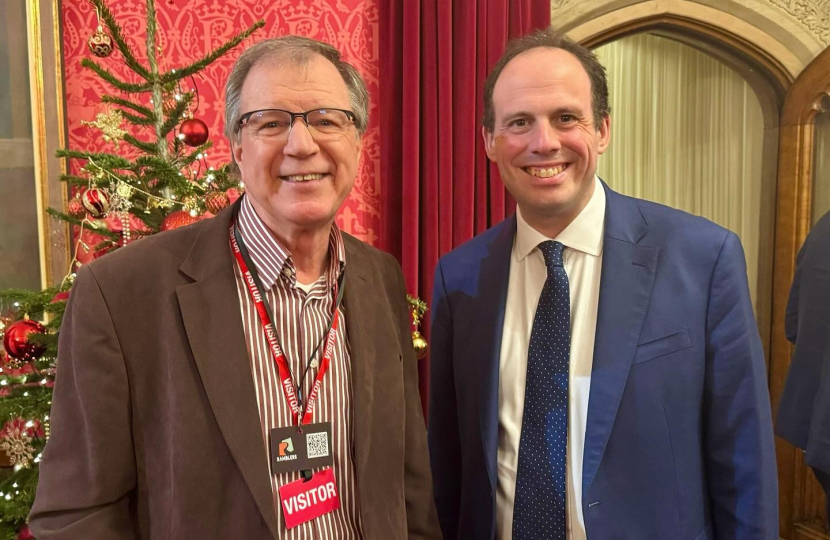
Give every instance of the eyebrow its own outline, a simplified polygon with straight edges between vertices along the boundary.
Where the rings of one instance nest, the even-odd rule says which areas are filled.
[[[582,114],[577,107],[558,107],[547,113],[546,116],[557,116],[563,114],[568,114],[578,116]],[[532,117],[536,115],[525,110],[519,110],[503,115],[503,118],[528,117]]]

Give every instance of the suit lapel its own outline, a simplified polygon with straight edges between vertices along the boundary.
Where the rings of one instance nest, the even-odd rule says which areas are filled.
[[[231,214],[228,210],[211,219],[200,235],[180,270],[195,280],[192,284],[181,286],[176,291],[187,335],[208,399],[221,432],[274,538],[278,538],[277,526],[267,458],[242,324],[232,257],[228,243],[228,228]]]
[[[603,183],[607,195],[606,218],[600,291],[583,463],[583,493],[587,493],[596,475],[612,429],[650,301],[658,263],[659,249],[638,244],[648,230],[648,225],[634,201],[613,192]]]
[[[515,215],[504,222],[492,242],[487,246],[488,252],[481,261],[478,292],[476,302],[481,304],[469,311],[473,316],[472,326],[481,338],[465,345],[472,348],[472,354],[465,356],[471,361],[470,365],[464,367],[467,373],[478,373],[478,401],[479,417],[483,448],[491,490],[491,495],[494,499],[497,474],[499,371],[502,336],[509,279],[511,255],[516,229],[516,219]]]

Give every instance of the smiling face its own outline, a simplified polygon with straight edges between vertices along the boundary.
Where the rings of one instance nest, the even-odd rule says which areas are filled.
[[[232,143],[232,151],[248,196],[258,215],[272,231],[327,229],[331,224],[337,211],[353,187],[357,173],[361,144],[360,138],[353,124],[341,133],[313,136],[301,118],[296,118],[290,132],[281,138],[258,137],[248,126],[242,127]],[[262,109],[282,109],[298,113],[327,107],[351,110],[349,91],[345,83],[334,65],[323,57],[315,55],[305,66],[266,57],[251,68],[242,86],[239,109],[241,114]]]
[[[606,117],[596,125],[592,114],[591,83],[587,73],[577,58],[564,50],[540,47],[523,52],[506,64],[492,91],[495,120],[492,133],[485,127],[482,131],[488,157],[497,164],[504,184],[516,200],[524,217],[529,224],[544,234],[554,237],[575,218],[592,197],[598,155],[604,152],[610,140],[610,118]]]

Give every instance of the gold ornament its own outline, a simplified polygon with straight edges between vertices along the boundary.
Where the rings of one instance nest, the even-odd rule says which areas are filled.
[[[427,341],[423,338],[419,331],[416,330],[412,332],[412,336],[413,346],[416,352],[417,359],[422,359],[426,354],[428,349],[428,345]]]
[[[127,198],[127,199],[131,197],[133,192],[133,188],[128,184],[124,182],[122,182],[117,185],[116,191],[117,195],[123,198]]]
[[[199,206],[199,202],[197,197],[193,196],[187,196],[182,199],[183,206],[183,210],[190,213],[194,217],[198,214]]]
[[[4,436],[0,442],[0,450],[4,450],[9,459],[10,464],[24,468],[28,468],[33,460],[35,448],[32,445],[33,438],[30,433],[21,420],[16,419],[6,424],[4,430]]]
[[[117,148],[120,142],[128,132],[120,127],[124,120],[121,112],[115,109],[111,109],[103,113],[99,113],[96,117],[96,121],[81,121],[82,125],[98,128],[103,134],[103,139],[108,142],[113,142]]]
[[[407,298],[411,311],[412,323],[415,328],[412,333],[412,339],[417,358],[420,359],[424,358],[428,349],[428,342],[423,338],[418,329],[423,316],[428,309],[427,304],[418,298],[407,294]]]

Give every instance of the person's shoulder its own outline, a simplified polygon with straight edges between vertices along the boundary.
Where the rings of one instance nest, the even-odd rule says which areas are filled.
[[[341,235],[346,249],[347,259],[346,264],[349,265],[349,258],[357,257],[363,261],[377,267],[386,267],[390,265],[394,267],[400,267],[395,258],[390,253],[383,251],[356,237],[341,230]]]
[[[626,199],[636,206],[648,225],[648,235],[650,241],[662,244],[683,243],[691,247],[703,244],[709,249],[714,245],[721,245],[729,235],[734,234],[724,227],[704,217],[687,212],[664,204],[618,194],[614,195]]]
[[[86,264],[99,280],[112,278],[121,281],[139,276],[161,276],[168,272],[177,272],[182,263],[199,236],[210,224],[211,218],[173,230],[162,232],[138,239],[129,244]]]
[[[830,244],[830,211],[828,211],[816,222],[809,233],[808,237],[825,245]]]
[[[512,245],[516,229],[516,216],[511,216],[466,241],[440,257],[440,265],[446,269],[480,264],[482,260],[490,254],[493,245],[503,243],[505,247]]]
[[[812,227],[800,251],[799,257],[801,266],[811,266],[816,265],[820,267],[826,267],[828,261],[830,261],[830,210],[820,218]]]
[[[346,251],[346,268],[348,273],[350,267],[360,266],[371,275],[376,275],[391,288],[395,286],[398,281],[403,279],[400,265],[395,257],[389,253],[381,250],[345,232],[341,232]]]

